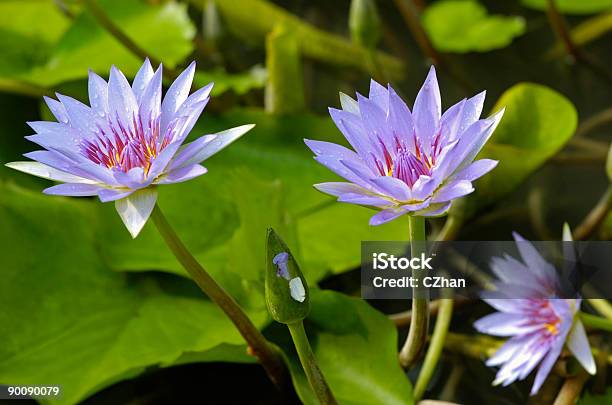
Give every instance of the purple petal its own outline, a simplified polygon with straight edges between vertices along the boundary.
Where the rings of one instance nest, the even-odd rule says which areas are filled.
[[[432,65],[425,81],[416,98],[413,109],[413,118],[415,122],[416,133],[421,142],[428,152],[429,148],[434,135],[438,129],[441,116],[441,105],[440,94],[435,69]]]
[[[355,204],[360,205],[369,205],[379,207],[383,207],[387,206],[391,204],[389,201],[379,197],[367,194],[359,193],[346,193],[339,196],[337,201],[342,202]]]
[[[98,191],[98,196],[101,202],[106,202],[115,201],[126,197],[132,194],[135,190],[115,189],[111,189],[105,188]]]
[[[497,312],[486,316],[477,320],[474,324],[475,329],[482,333],[484,333],[496,336],[511,336],[525,334],[539,330],[542,325],[534,323],[529,325],[529,319],[523,314]]]
[[[145,177],[144,169],[141,167],[134,167],[126,173],[122,171],[115,171],[114,176],[117,182],[123,186],[132,189],[136,189],[144,187],[150,183]]]
[[[456,151],[454,152],[453,157],[458,163],[453,171],[457,171],[462,169],[472,162],[482,148],[490,138],[500,121],[504,113],[505,109],[503,109],[488,119],[477,121],[468,128],[459,140]]]
[[[102,187],[98,185],[91,184],[75,183],[64,183],[54,186],[50,187],[44,190],[43,189],[43,193],[50,195],[73,196],[94,196],[98,194]]]
[[[44,99],[51,112],[56,118],[59,122],[63,123],[67,123],[69,118],[65,108],[62,103],[47,96],[43,96]]]
[[[66,109],[69,119],[69,123],[79,134],[78,138],[90,139],[94,136],[97,130],[96,125],[99,117],[92,110],[92,109],[79,101],[69,97],[58,94],[57,96]],[[62,137],[67,138],[65,132]]]
[[[340,163],[350,170],[359,180],[356,183],[361,185],[366,184],[370,186],[370,187],[375,185],[372,181],[373,178],[377,177],[368,167],[359,160],[347,159],[346,160],[342,159]]]
[[[415,132],[413,117],[411,112],[405,103],[396,93],[393,88],[389,85],[388,91],[389,95],[389,108],[388,123],[397,136],[406,141],[412,137]],[[413,145],[413,143],[409,141],[408,145]],[[414,152],[414,146],[410,151]]]
[[[523,261],[528,267],[541,285],[545,286],[554,291],[556,286],[558,285],[558,275],[554,267],[544,259],[532,243],[526,240],[514,231],[513,235],[518,249]]]
[[[193,93],[179,108],[175,114],[175,117],[184,117],[184,123],[177,131],[173,140],[182,142],[191,131],[209,100],[210,93],[214,84],[212,82],[206,86]]]
[[[179,168],[168,173],[155,182],[157,184],[169,184],[183,182],[194,178],[204,174],[207,172],[207,169],[199,164],[195,164]]]
[[[90,70],[89,72],[88,89],[90,105],[92,110],[101,117],[108,115],[108,83],[97,74]]]
[[[329,108],[329,112],[332,119],[349,143],[361,158],[368,162],[373,162],[371,152],[379,149],[378,145],[374,144],[373,142],[365,131],[361,117],[345,111],[332,108]]]
[[[126,129],[130,128],[134,131],[134,124],[133,120],[137,117],[138,109],[138,105],[132,89],[123,73],[112,65],[108,85],[108,91],[109,117],[113,123],[118,126],[116,128],[122,127]]]
[[[340,100],[342,108],[345,111],[358,115],[360,114],[359,107],[357,101],[355,100],[351,97],[341,92],[340,93]]]
[[[253,124],[248,124],[226,130],[213,135],[207,135],[199,138],[195,141],[186,145],[176,154],[169,167],[170,170],[201,162],[207,159],[238,139],[256,126]]]
[[[455,104],[445,111],[442,116],[440,120],[440,124],[441,140],[444,142],[450,142],[455,140],[460,135],[459,130],[462,116],[465,105],[467,100],[464,99],[459,102]]]
[[[138,112],[140,119],[145,127],[146,128],[156,120],[158,119],[161,112],[162,84],[162,65],[158,69],[148,81],[141,95]],[[166,135],[163,132],[162,135]]]
[[[372,101],[359,95],[358,100],[362,123],[368,138],[371,139],[369,155],[374,154],[382,161],[384,161],[383,146],[381,142],[388,151],[392,151],[396,149],[392,128],[387,123],[387,113]]]
[[[62,171],[38,162],[11,162],[6,164],[6,166],[19,171],[39,177],[51,180],[70,183],[80,183],[93,184],[94,182],[88,179]]]
[[[388,89],[377,82],[371,78],[368,98],[384,111],[387,111],[389,107],[388,100],[389,102],[389,96]]]
[[[513,338],[509,340],[504,344],[486,361],[486,365],[492,367],[500,365],[510,360],[524,345],[526,339],[529,338],[522,336],[523,337]]]
[[[51,167],[64,172],[71,173],[71,169],[74,167],[74,162],[70,160],[66,157],[58,152],[45,150],[36,151],[25,153],[24,156],[30,159],[34,160]]]
[[[540,364],[530,394],[535,395],[539,390],[549,374],[557,360],[563,348],[564,339],[558,339],[557,341]]]
[[[431,201],[435,203],[440,202],[452,201],[452,200],[466,195],[474,191],[474,189],[470,181],[466,180],[460,180],[458,181],[454,181],[446,185],[445,185],[435,192]]]
[[[451,202],[448,202],[440,204],[433,204],[429,205],[429,200],[425,200],[427,201],[427,207],[414,212],[414,215],[428,217],[437,217],[442,215],[446,213],[449,209],[451,205]]]
[[[382,176],[371,179],[372,181],[377,188],[384,194],[393,198],[400,201],[406,201],[412,199],[411,191],[407,184],[400,180],[394,177],[386,176]]]
[[[154,72],[150,62],[149,58],[146,58],[143,64],[140,68],[136,75],[132,84],[132,90],[135,96],[137,103],[140,103],[143,95],[150,81],[154,75]],[[161,69],[161,67],[157,69]]]
[[[439,184],[438,179],[429,176],[421,175],[413,185],[411,191],[412,189],[412,197],[416,200],[424,200],[431,196],[431,195],[435,189]]]
[[[176,155],[177,151],[181,145],[180,142],[174,142],[167,146],[151,161],[151,165],[147,174],[147,179],[154,179],[161,175],[163,172],[170,171],[169,165],[172,158]]]
[[[189,94],[191,87],[195,71],[195,62],[192,62],[177,78],[172,84],[165,95],[161,108],[161,128],[164,133],[167,129],[168,125],[174,117],[174,114],[187,98]]]
[[[372,226],[377,226],[393,220],[407,213],[407,211],[403,209],[398,207],[393,208],[385,209],[376,214],[370,218],[369,224]]]
[[[497,166],[499,162],[495,160],[487,159],[481,159],[474,162],[452,176],[452,180],[464,180],[473,181],[481,177],[485,174],[492,170]]]
[[[462,113],[459,126],[457,133],[460,135],[471,125],[479,119],[483,108],[484,102],[486,95],[486,91],[484,91],[466,100]]]
[[[359,194],[371,194],[368,190],[352,183],[340,182],[329,182],[325,183],[314,184],[314,187],[321,192],[335,196],[339,196],[342,194],[350,193]]]
[[[574,356],[587,372],[593,375],[596,373],[596,366],[589,343],[584,327],[581,321],[577,319],[574,324],[567,341],[568,348]]]

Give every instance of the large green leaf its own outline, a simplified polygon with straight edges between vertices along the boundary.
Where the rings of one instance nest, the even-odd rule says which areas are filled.
[[[96,248],[100,224],[97,204],[73,199],[52,198],[0,183],[0,254],[3,258],[2,275],[4,280],[0,285],[0,323],[3,327],[0,355],[0,384],[60,384],[64,395],[55,402],[66,404],[74,403],[119,379],[134,375],[152,365],[167,365],[179,362],[231,359],[244,359],[233,348],[244,343],[242,338],[217,307],[201,296],[201,292],[186,280],[170,276],[156,278],[146,275],[131,276],[110,271]],[[267,314],[262,311],[250,312],[258,326],[266,322]]]
[[[562,95],[551,89],[541,85],[530,83],[520,83],[507,90],[500,98],[493,109],[493,112],[505,107],[506,111],[497,129],[478,157],[498,160],[499,164],[493,171],[475,182],[476,191],[464,200],[465,204],[460,204],[452,210],[452,214],[470,216],[478,209],[495,202],[510,192],[541,166],[552,156],[572,137],[577,124],[577,112],[572,103]]]
[[[0,48],[2,56],[0,60],[0,77],[12,76],[29,69],[33,66],[46,60],[53,45],[60,37],[68,26],[68,20],[52,2],[47,0],[33,0],[29,1],[17,0],[0,1]]]
[[[60,12],[60,8],[48,0],[35,0],[25,1],[10,0],[0,2],[0,48],[3,57],[0,61],[0,87],[3,91],[20,93],[37,96],[50,92],[46,88],[57,88],[61,82],[87,78],[88,68],[106,76],[111,65],[116,65],[129,77],[135,74],[143,61],[111,35],[92,17],[86,9],[80,10],[78,15],[72,23]],[[193,40],[195,28],[188,15],[186,6],[173,1],[166,2],[162,5],[154,5],[138,0],[100,0],[99,5],[114,23],[149,55],[160,60],[167,66],[176,67],[193,51]],[[232,90],[239,94],[243,94],[254,88],[263,88],[267,72],[260,65],[240,73],[228,73],[221,69],[196,72],[195,85],[202,86],[210,82],[216,82],[212,93],[216,95]],[[73,94],[72,89],[68,89],[68,93]]]
[[[343,37],[323,31],[303,21],[298,17],[288,12],[282,8],[265,0],[215,0],[217,5],[229,28],[234,34],[247,41],[258,44],[263,47],[266,35],[272,31],[275,25],[280,24],[290,29],[295,35],[303,55],[327,63],[356,68],[371,74],[375,74],[373,67],[363,61],[369,57],[369,50],[351,43]],[[375,58],[389,76],[400,78],[404,75],[405,66],[403,62],[396,58],[385,53],[377,52]],[[189,0],[195,7],[203,8],[204,2],[200,0]]]
[[[364,301],[331,291],[311,290],[311,313],[307,318],[306,327],[308,336],[319,365],[339,404],[400,404],[405,405],[413,403],[412,386],[397,361],[397,330],[385,315],[372,308]],[[304,404],[319,404],[308,383],[296,355],[291,355],[290,360],[290,368],[296,389]]]
[[[508,17],[496,15],[489,16],[485,7],[474,0],[447,0],[434,3],[425,10],[422,17],[424,27],[428,33],[434,46],[441,51],[463,53],[473,51],[482,52],[504,47],[510,44],[515,37],[521,35],[525,32],[525,20],[521,17]]]
[[[46,63],[20,75],[22,79],[45,86],[54,85],[64,81],[86,77],[88,68],[100,73],[106,74],[111,64],[119,66],[128,76],[133,76],[142,63],[141,59],[135,56],[116,39],[103,29],[87,11],[83,11],[76,19],[54,48],[52,55]],[[195,27],[188,18],[186,6],[172,1],[159,5],[149,5],[137,0],[101,0],[99,5],[116,25],[139,46],[151,56],[174,68],[193,50],[192,38],[195,34]]]
[[[606,10],[612,9],[612,0],[556,0],[555,2],[556,6],[561,12],[569,14],[588,14]],[[522,4],[528,7],[540,10],[546,10],[547,6],[547,0],[521,0]]]

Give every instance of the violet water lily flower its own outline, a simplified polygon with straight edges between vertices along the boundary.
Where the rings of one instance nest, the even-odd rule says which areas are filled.
[[[162,65],[155,72],[147,58],[130,86],[124,74],[113,65],[108,82],[93,72],[89,73],[89,106],[67,96],[57,94],[58,100],[45,97],[46,103],[58,122],[42,121],[28,122],[37,134],[25,137],[45,149],[24,154],[35,161],[10,163],[6,165],[20,171],[63,183],[43,190],[45,194],[71,196],[98,196],[102,202],[115,201],[117,211],[132,236],[136,237],[150,216],[157,199],[156,185],[183,182],[204,174],[208,170],[199,164],[252,129],[253,125],[244,125],[212,135],[205,135],[186,145],[182,145],[208,102],[213,82],[189,95],[195,71],[194,62],[172,83],[162,101]]]
[[[331,117],[354,150],[333,143],[311,140],[305,140],[308,147],[315,153],[317,161],[348,181],[316,184],[315,188],[325,193],[338,197],[337,201],[374,207],[381,210],[371,218],[370,225],[377,225],[390,221],[404,214],[419,216],[438,216],[447,212],[453,200],[475,191],[471,183],[494,168],[498,162],[488,159],[474,160],[497,126],[503,114],[503,109],[488,119],[479,119],[483,106],[485,92],[459,102],[451,107],[442,114],[439,88],[434,67],[432,67],[416,98],[412,112],[389,84],[386,88],[372,80],[370,86],[369,99],[357,93],[357,101],[341,93],[341,110],[330,108]]]
[[[501,366],[493,384],[507,386],[515,381],[524,379],[538,366],[538,370],[531,391],[531,395],[536,394],[544,382],[565,346],[591,375],[596,373],[596,367],[584,327],[577,314],[581,303],[580,299],[559,299],[560,282],[555,268],[542,257],[531,243],[525,240],[519,234],[513,234],[523,262],[508,256],[495,258],[490,265],[499,280],[496,284],[496,291],[484,294],[486,302],[499,311],[478,320],[474,325],[477,330],[490,335],[511,337],[487,362],[487,366]],[[566,236],[570,233],[565,231]]]

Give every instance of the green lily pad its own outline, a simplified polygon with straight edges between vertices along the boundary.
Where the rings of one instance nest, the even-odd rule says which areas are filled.
[[[577,112],[572,103],[561,94],[545,86],[532,83],[519,83],[506,91],[500,98],[493,109],[493,112],[505,107],[506,111],[497,129],[478,157],[498,160],[499,164],[495,169],[475,182],[475,192],[464,200],[465,204],[457,204],[451,211],[451,215],[471,216],[479,209],[497,201],[509,193],[540,167],[551,157],[562,148],[574,133],[577,123]]]
[[[216,306],[202,297],[201,292],[186,280],[169,276],[162,279],[143,275],[136,276],[113,272],[106,266],[96,247],[100,224],[95,204],[63,198],[51,198],[7,184],[0,184],[0,253],[3,258],[3,281],[0,285],[0,324],[11,327],[4,330],[0,352],[0,383],[16,385],[29,384],[60,384],[64,395],[51,403],[71,404],[120,379],[135,375],[148,367],[189,361],[189,354],[200,353],[199,361],[207,360],[206,351],[213,348],[207,359],[216,360],[232,353],[231,359],[239,358],[231,348],[245,343],[235,328]],[[252,319],[260,326],[266,322],[267,314],[263,311],[250,311]]]
[[[612,0],[556,0],[555,3],[557,9],[563,13],[570,14],[590,14],[612,9]],[[521,0],[521,3],[525,6],[539,10],[545,11],[547,7],[547,0]]]
[[[522,35],[525,31],[525,22],[523,18],[514,16],[510,17],[495,15],[488,15],[485,7],[473,0],[445,0],[434,3],[425,10],[422,16],[423,25],[436,49],[445,52],[465,53],[474,51],[479,52],[484,52],[504,47],[510,44],[515,37]]]

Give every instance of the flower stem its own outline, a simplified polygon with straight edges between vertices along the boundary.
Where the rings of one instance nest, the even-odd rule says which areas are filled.
[[[412,306],[412,316],[408,335],[405,343],[400,352],[399,357],[400,364],[405,368],[411,367],[418,358],[424,346],[427,336],[429,308],[429,301],[428,290],[422,284],[417,271],[413,271],[413,276],[416,280],[416,285],[413,289]],[[409,221],[411,252],[412,258],[419,255],[424,251],[425,233],[425,221],[423,217],[413,216],[409,216]]]
[[[582,222],[575,230],[573,236],[574,240],[583,240],[588,238],[597,231],[606,218],[612,207],[612,185],[610,185],[600,199],[596,206],[593,208]]]
[[[316,359],[310,345],[301,320],[296,322],[287,324],[299,357],[301,363],[307,378],[320,403],[324,405],[338,404],[317,364]]]
[[[588,299],[588,303],[601,315],[608,320],[612,321],[612,304],[605,299]]]
[[[413,37],[421,51],[426,57],[430,58],[435,65],[439,65],[441,61],[440,55],[437,53],[421,23],[419,16],[419,10],[413,0],[395,0],[395,4],[409,29],[412,33]]]
[[[585,371],[581,371],[575,376],[567,378],[564,383],[560,391],[553,404],[554,405],[571,405],[575,404],[578,400],[583,389],[585,384],[590,376]]]
[[[612,332],[612,322],[611,320],[594,315],[582,312],[579,313],[580,318],[584,325],[590,327],[598,329]]]
[[[415,402],[418,402],[422,397],[430,381],[441,354],[443,349],[446,336],[448,332],[452,316],[453,308],[453,298],[444,298],[439,300],[440,304],[438,314],[427,352],[420,372],[418,376],[414,391],[414,396]]]
[[[95,0],[85,0],[85,4],[88,10],[98,23],[111,35],[117,40],[129,51],[137,57],[141,59],[149,58],[152,64],[158,65],[162,62],[150,55],[147,51],[142,48],[120,29],[106,13],[103,8],[99,6]],[[165,65],[162,73],[167,79],[172,80],[178,76],[177,72]]]
[[[174,255],[202,291],[216,304],[221,308],[234,324],[249,346],[249,348],[258,359],[270,378],[282,390],[288,382],[286,367],[280,355],[268,342],[247,316],[239,305],[206,271],[197,261],[185,246],[166,219],[160,208],[156,204],[151,215],[153,221],[164,240]]]

